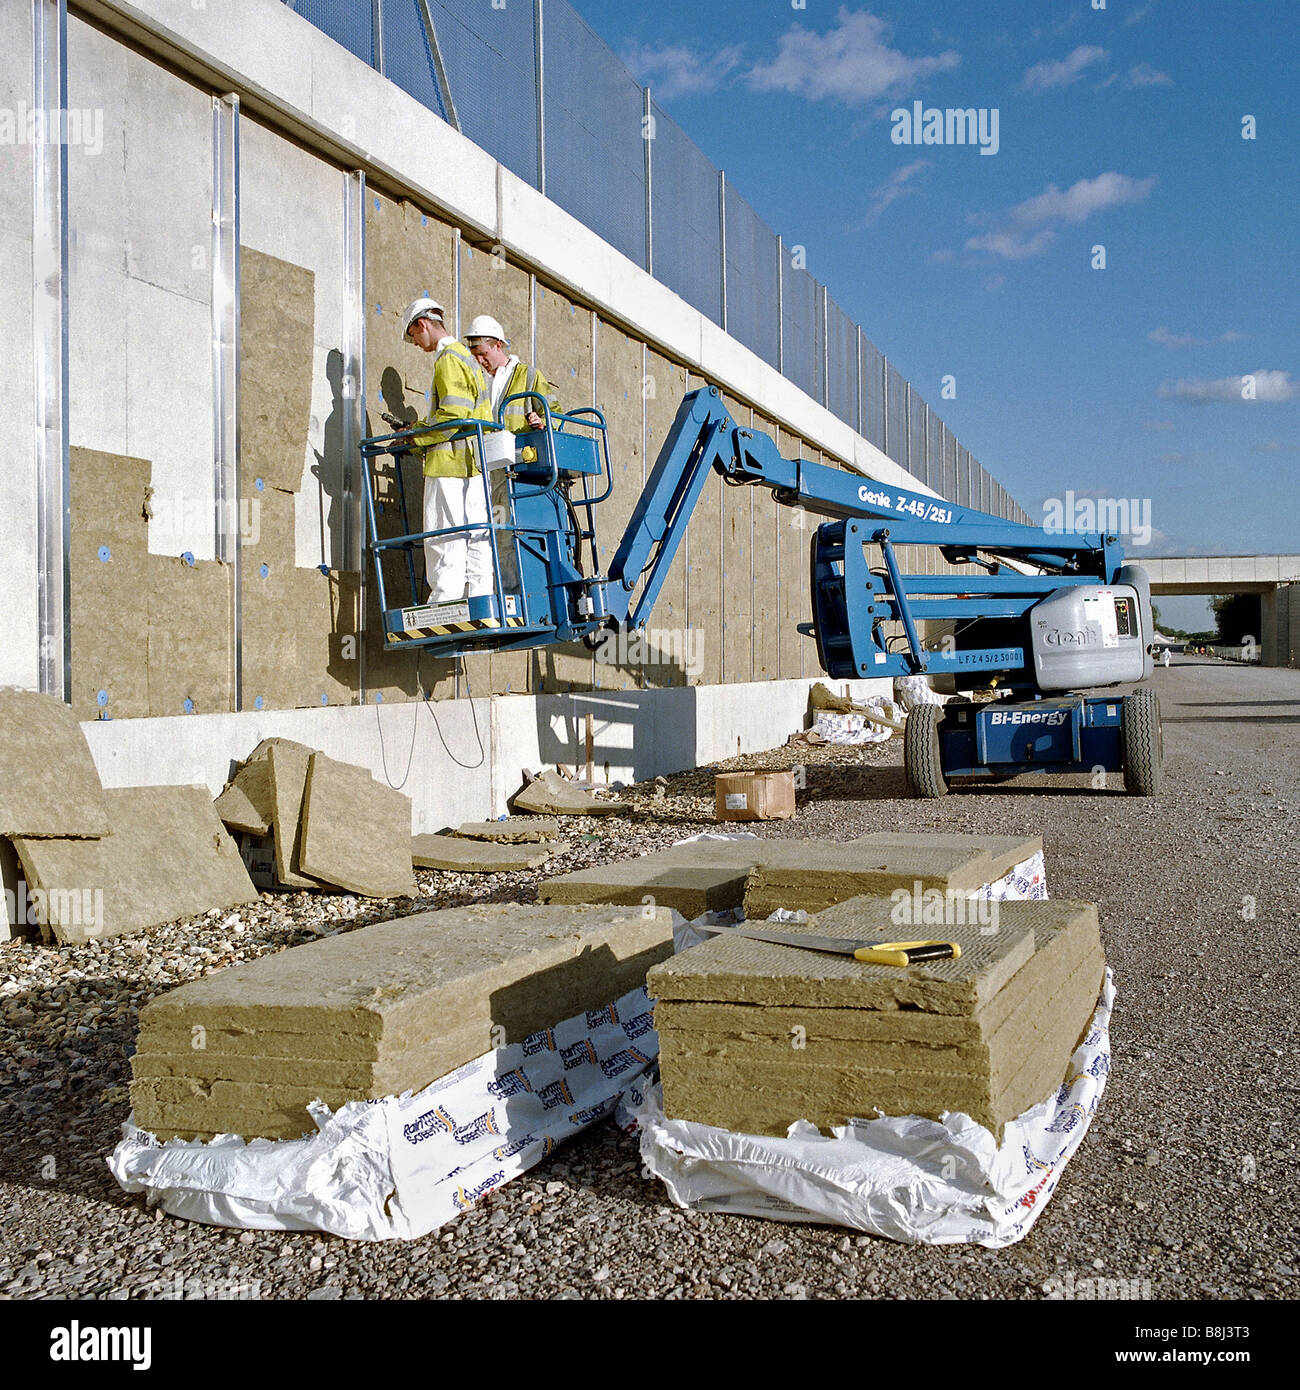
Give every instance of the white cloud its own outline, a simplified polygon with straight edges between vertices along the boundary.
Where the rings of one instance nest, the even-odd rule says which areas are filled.
[[[1058,220],[1074,224],[1110,207],[1144,201],[1156,184],[1156,175],[1140,180],[1114,172],[1106,172],[1091,180],[1081,179],[1062,192],[1056,185],[1012,208],[1011,217],[1021,225],[1034,225]]]
[[[1183,347],[1205,345],[1205,340],[1190,334],[1173,334],[1167,328],[1162,326],[1154,330],[1148,335],[1150,341],[1164,345],[1172,350]]]
[[[1173,78],[1168,74],[1158,70],[1146,63],[1139,63],[1130,68],[1127,75],[1127,83],[1130,88],[1138,88],[1167,85],[1173,85]]]
[[[1086,69],[1100,62],[1105,62],[1109,56],[1106,49],[1093,45],[1083,45],[1075,48],[1064,60],[1040,62],[1027,69],[1022,82],[1023,89],[1030,92],[1039,92],[1071,85],[1080,78]]]
[[[769,63],[756,65],[748,74],[748,84],[757,91],[785,92],[815,100],[834,100],[857,106],[903,89],[932,74],[953,69],[960,64],[960,55],[951,49],[932,56],[912,57],[888,45],[886,22],[866,11],[853,12],[843,6],[838,12],[836,26],[822,35],[796,25],[780,37],[778,55]]]
[[[1291,381],[1289,372],[1277,370],[1258,370],[1252,373],[1215,379],[1180,379],[1175,382],[1162,384],[1158,391],[1159,397],[1193,403],[1219,402],[1244,403],[1266,402],[1275,403],[1292,400],[1300,396],[1300,382]]]
[[[1154,8],[1154,0],[1149,3],[1139,5],[1125,17],[1123,22],[1126,27],[1132,26],[1142,21]]]
[[[874,226],[885,211],[896,201],[918,191],[914,181],[917,175],[932,163],[927,159],[919,159],[901,167],[872,192],[872,201],[864,219],[865,225]]]
[[[968,239],[965,244],[968,250],[981,251],[1010,260],[1022,260],[1038,255],[1047,249],[1054,237],[1053,229],[1045,228],[1031,234],[1018,229],[993,232]]]
[[[966,248],[1013,260],[1022,260],[1041,254],[1053,241],[1057,224],[1077,224],[1108,208],[1143,201],[1156,184],[1156,176],[1141,180],[1109,171],[1090,180],[1080,180],[1063,191],[1055,185],[1015,206],[999,220],[1001,224],[993,230],[967,240]],[[973,221],[993,220],[977,214]]]
[[[642,84],[650,87],[656,99],[669,101],[680,97],[710,93],[721,87],[740,62],[742,50],[739,46],[726,47],[702,55],[682,45],[668,45],[655,48],[634,44],[622,50],[621,59]]]
[[[1218,342],[1236,342],[1245,340],[1249,335],[1236,330],[1228,330],[1219,336]]]

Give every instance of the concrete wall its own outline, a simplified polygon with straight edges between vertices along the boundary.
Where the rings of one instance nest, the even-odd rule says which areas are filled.
[[[6,346],[5,372],[0,373],[0,436],[5,440],[5,462],[0,471],[0,513],[5,519],[5,540],[0,549],[0,603],[3,607],[3,638],[0,642],[0,685],[14,684],[35,689],[38,682],[39,631],[37,601],[36,477],[33,336],[33,147],[26,139],[19,138],[0,148],[0,258],[7,270],[0,277],[0,333]],[[33,103],[32,7],[7,2],[4,13],[4,41],[0,46],[0,106],[14,113],[28,110]]]

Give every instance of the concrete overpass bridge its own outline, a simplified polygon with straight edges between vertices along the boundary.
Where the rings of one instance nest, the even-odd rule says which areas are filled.
[[[1140,561],[1150,576],[1152,595],[1213,595],[1229,593],[1259,593],[1261,602],[1260,664],[1278,666],[1300,666],[1300,554],[1283,555],[1259,555],[1145,558]]]

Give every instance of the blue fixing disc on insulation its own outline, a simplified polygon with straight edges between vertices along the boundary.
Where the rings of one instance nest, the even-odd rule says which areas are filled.
[[[382,315],[382,306],[376,303],[375,309],[376,315]]]
[[[111,559],[111,552],[108,546],[100,546],[97,553],[98,557],[101,562],[109,562]]]
[[[376,197],[374,200],[374,206],[376,211],[380,210],[381,206],[380,200]]]
[[[192,552],[187,551],[182,553],[180,557],[187,566],[191,567],[195,567],[195,560]]]
[[[255,710],[262,710],[264,703],[264,698],[260,695],[256,697],[254,704]]]
[[[260,492],[264,491],[265,485],[263,478],[258,477],[255,481],[255,486],[257,491]]]
[[[260,565],[259,570],[260,577],[265,578],[269,576],[269,566],[264,563]]]
[[[383,697],[382,692],[375,692],[375,702],[378,704],[383,702]]]
[[[321,697],[320,702],[322,706],[328,705],[328,696],[326,693],[322,693]]]
[[[421,219],[421,226],[427,226],[427,216],[422,214]]]
[[[323,575],[328,576],[330,572],[330,565],[322,563],[318,568]]]
[[[188,697],[184,700],[183,708],[186,713],[192,713],[194,708],[192,699]]]
[[[104,708],[107,704],[108,700],[108,692],[102,689],[97,693],[96,700],[97,704],[100,708]]]

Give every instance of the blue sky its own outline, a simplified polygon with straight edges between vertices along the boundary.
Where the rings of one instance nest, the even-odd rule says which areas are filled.
[[[1300,255],[1300,86],[1295,77],[1300,7],[1294,0],[1104,0],[1029,0],[844,3],[839,0],[576,0],[576,7],[777,233],[807,248],[808,268],[949,423],[955,434],[1037,520],[1047,498],[1074,493],[1150,500],[1151,555],[1300,551]],[[893,111],[923,106],[998,111],[998,152],[969,145],[896,143]],[[1205,603],[1161,600],[1179,626],[1196,623]],[[956,377],[956,400],[940,400],[941,378]],[[1106,268],[1093,269],[1094,246],[1105,246]],[[1255,139],[1243,139],[1243,117],[1255,117]],[[1253,378],[1254,400],[1243,399],[1243,377]]]

